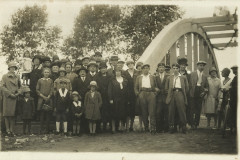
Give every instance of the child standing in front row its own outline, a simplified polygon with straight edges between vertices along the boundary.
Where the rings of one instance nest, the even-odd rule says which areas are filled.
[[[96,133],[96,121],[101,119],[101,116],[100,109],[102,105],[102,100],[101,95],[97,90],[96,92],[97,86],[97,85],[96,81],[91,81],[90,84],[90,91],[87,92],[85,96],[84,104],[85,108],[85,115],[87,120],[88,118],[89,123],[90,135],[95,135]]]
[[[24,98],[21,99],[19,103],[19,106],[21,110],[21,115],[23,122],[23,133],[25,136],[26,132],[26,128],[28,127],[28,134],[31,135],[31,121],[34,115],[35,110],[35,106],[33,98],[30,97],[30,89],[29,87],[25,87],[24,89],[23,87],[23,94]]]
[[[37,83],[36,90],[36,91],[38,95],[38,99],[37,112],[41,113],[40,114],[40,134],[49,133],[50,118],[52,111],[52,101],[53,87],[53,83],[52,79],[49,78],[50,74],[50,69],[48,68],[44,68],[43,71],[43,78],[39,79]],[[44,121],[46,120],[45,125],[46,123],[46,133],[44,130]],[[48,107],[43,107],[46,106]]]
[[[64,131],[64,135],[67,136],[67,113],[69,112],[69,108],[68,108],[70,104],[70,93],[66,87],[67,86],[67,82],[66,79],[61,79],[60,82],[60,87],[61,87],[57,92],[55,96],[55,101],[54,105],[55,107],[54,111],[56,114],[56,134],[59,134],[60,132],[60,122],[63,121]]]
[[[78,136],[76,135],[81,136],[80,132],[81,126],[81,121],[83,113],[83,108],[81,98],[78,92],[76,91],[75,90],[72,94],[73,100],[71,108],[72,112],[73,120],[73,135]]]

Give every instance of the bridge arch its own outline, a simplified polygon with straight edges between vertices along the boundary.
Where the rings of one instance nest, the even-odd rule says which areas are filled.
[[[170,65],[177,61],[177,56],[183,57],[187,57],[189,65],[188,70],[192,71],[196,69],[196,64],[198,60],[203,60],[208,63],[204,72],[208,73],[209,68],[213,66],[219,71],[217,62],[215,54],[213,48],[213,44],[212,44],[206,31],[214,31],[214,29],[217,31],[226,29],[228,30],[233,29],[232,26],[229,27],[230,22],[235,23],[232,19],[232,15],[228,17],[206,18],[197,19],[199,20],[194,19],[190,19],[178,20],[173,22],[168,25],[157,35],[146,49],[138,61],[145,62],[143,63],[148,63],[151,65],[150,72],[154,73],[158,63],[163,62]],[[209,27],[210,23],[212,25],[217,25],[217,27]],[[224,26],[218,26],[223,24]],[[224,27],[220,29],[219,27]],[[208,26],[206,27],[202,25]]]

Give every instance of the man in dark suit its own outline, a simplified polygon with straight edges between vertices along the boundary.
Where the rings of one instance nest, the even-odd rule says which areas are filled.
[[[118,60],[118,56],[116,55],[114,55],[110,57],[109,63],[111,67],[111,69],[110,67],[107,71],[107,74],[112,77],[115,75],[115,70],[117,66]]]
[[[237,67],[236,65],[231,67],[232,70],[234,75],[235,75],[231,83],[230,94],[230,105],[231,109],[230,113],[231,117],[231,126],[232,124],[231,128],[233,132],[236,132],[237,128],[237,109],[238,93],[238,65]]]
[[[182,132],[185,133],[186,133],[186,105],[188,104],[187,99],[186,93],[188,89],[188,82],[186,77],[181,75],[179,72],[179,70],[180,66],[176,63],[172,65],[172,68],[174,73],[168,77],[166,81],[165,88],[168,92],[166,100],[166,104],[168,104],[169,112],[169,123],[170,131],[172,134],[175,130],[174,129],[174,125],[175,113],[177,110],[180,122],[181,123],[179,123],[182,128]]]
[[[143,74],[137,77],[134,89],[136,96],[139,96],[140,101],[140,105],[142,113],[143,123],[144,123],[145,131],[147,132],[149,131],[148,116],[149,114],[150,120],[150,132],[153,134],[157,133],[156,132],[156,95],[157,87],[155,79],[155,77],[149,74],[150,66],[149,64],[146,64],[142,66],[142,72]]]
[[[88,71],[85,67],[81,67],[77,72],[77,74],[80,76],[76,78],[73,80],[73,88],[72,86],[73,91],[77,91],[81,97],[83,99],[81,99],[84,105],[84,99],[85,95],[88,91],[89,90],[88,86],[89,86],[91,80],[85,75],[89,72]],[[83,132],[88,133],[89,129],[87,119],[86,121],[84,114],[82,117],[81,125],[83,126],[81,130],[82,134]]]
[[[98,64],[94,61],[90,61],[88,65],[88,69],[89,73],[88,71],[87,76],[90,80],[91,81],[96,81],[97,80],[98,72],[97,73],[98,68]]]
[[[165,64],[163,63],[159,63],[158,65],[156,77],[155,76],[156,80],[157,88],[159,89],[157,92],[157,98],[156,96],[157,101],[156,110],[156,129],[157,133],[160,133],[164,131],[164,132],[168,132],[169,125],[168,124],[168,107],[165,102],[166,100],[167,93],[165,89],[165,84],[166,80],[169,76],[169,75],[165,73]]]
[[[201,110],[202,108],[202,98],[208,91],[208,86],[207,75],[204,74],[203,71],[206,64],[206,62],[202,61],[198,61],[197,64],[197,70],[193,72],[190,74],[189,83],[189,89],[190,103],[189,108],[190,106],[190,124],[192,129],[195,128],[195,129],[199,126]]]
[[[88,67],[88,65],[90,61],[90,57],[86,56],[87,57],[83,57],[82,60],[82,66],[87,69]]]

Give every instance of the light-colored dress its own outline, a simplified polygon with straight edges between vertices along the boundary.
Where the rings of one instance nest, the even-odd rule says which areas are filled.
[[[207,78],[209,85],[209,91],[206,98],[204,102],[204,113],[207,114],[215,114],[216,112],[217,106],[218,94],[221,87],[221,82],[219,78],[213,78],[209,77]]]

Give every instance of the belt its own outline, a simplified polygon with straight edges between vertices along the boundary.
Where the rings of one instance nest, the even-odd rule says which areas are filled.
[[[149,92],[153,92],[153,89],[151,88],[141,88],[141,91]]]
[[[173,88],[173,91],[177,91],[178,92],[182,91],[182,88]]]

